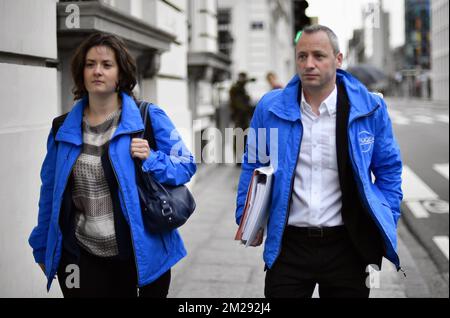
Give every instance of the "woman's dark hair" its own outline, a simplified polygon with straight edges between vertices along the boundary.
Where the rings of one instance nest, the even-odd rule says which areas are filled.
[[[136,76],[137,69],[135,60],[129,52],[125,44],[121,39],[114,35],[105,33],[98,32],[91,35],[79,45],[72,59],[71,66],[72,77],[74,82],[74,86],[72,90],[75,100],[81,99],[87,95],[87,91],[84,84],[84,71],[87,53],[92,47],[99,46],[105,46],[110,48],[114,51],[117,64],[119,68],[119,79],[117,87],[117,91],[122,91],[133,97],[134,97],[132,91],[137,83]]]

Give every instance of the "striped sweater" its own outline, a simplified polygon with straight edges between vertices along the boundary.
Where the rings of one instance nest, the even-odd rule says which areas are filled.
[[[101,257],[112,257],[118,255],[118,249],[114,224],[113,203],[108,185],[101,162],[101,158],[105,151],[107,151],[109,142],[117,127],[120,119],[121,109],[108,115],[104,122],[96,126],[90,126],[86,118],[84,116],[82,125],[83,133],[83,149],[73,169],[74,185],[72,196],[75,208],[75,234],[79,245],[91,254]]]

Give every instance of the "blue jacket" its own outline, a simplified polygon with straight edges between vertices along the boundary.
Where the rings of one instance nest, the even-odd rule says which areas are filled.
[[[399,149],[394,137],[386,106],[382,98],[369,92],[359,81],[344,71],[337,70],[337,81],[344,84],[351,106],[348,125],[349,153],[358,189],[364,205],[380,230],[386,247],[384,256],[400,270],[400,264],[397,252],[397,223],[400,216],[400,206],[402,198],[401,183],[402,164]],[[252,138],[249,134],[247,147],[243,157],[243,161],[237,196],[236,223],[240,222],[246,197],[247,189],[254,169],[271,163],[275,170],[272,193],[272,200],[264,251],[264,261],[270,269],[280,253],[282,236],[289,216],[288,208],[302,139],[303,128],[298,100],[299,77],[295,76],[284,89],[269,92],[258,103],[250,126],[256,131]],[[258,128],[267,128],[266,141],[260,141],[263,137],[256,133]],[[269,127],[278,129],[277,140],[270,141],[276,136],[269,133]],[[258,149],[257,145],[264,145],[267,149]],[[371,173],[375,176],[375,183],[372,182]]]
[[[148,284],[155,280],[187,254],[181,238],[177,230],[161,234],[152,234],[144,229],[135,178],[135,167],[130,152],[131,135],[144,129],[140,112],[133,99],[122,92],[122,111],[120,123],[110,141],[109,152],[111,163],[119,185],[119,199],[124,216],[130,227],[131,236],[138,276],[138,283],[140,287]],[[33,254],[36,262],[45,264],[48,281],[47,288],[49,290],[58,268],[62,250],[62,234],[58,223],[63,195],[73,167],[82,149],[82,116],[87,100],[83,99],[77,102],[59,129],[55,139],[50,131],[47,143],[47,153],[41,169],[42,186],[40,192],[38,223],[30,235],[29,243],[33,249]],[[153,151],[143,164],[143,170],[152,174],[160,183],[174,185],[186,184],[196,172],[196,166],[193,157],[184,144],[167,115],[159,107],[152,105],[149,109],[158,150]]]

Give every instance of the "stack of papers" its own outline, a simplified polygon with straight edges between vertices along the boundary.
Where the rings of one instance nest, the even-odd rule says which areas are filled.
[[[235,240],[239,240],[246,246],[259,246],[262,242],[262,236],[266,228],[270,210],[271,198],[271,191],[273,175],[273,168],[270,166],[255,169],[250,182],[247,194],[246,202],[240,224],[235,237]]]

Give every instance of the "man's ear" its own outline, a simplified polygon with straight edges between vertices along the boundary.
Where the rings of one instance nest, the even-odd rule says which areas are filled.
[[[343,60],[343,54],[340,52],[339,52],[336,57],[336,60],[337,68],[341,68]]]

